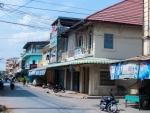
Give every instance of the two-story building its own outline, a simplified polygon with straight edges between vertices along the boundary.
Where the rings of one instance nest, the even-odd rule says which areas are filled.
[[[30,70],[34,68],[37,68],[38,63],[42,60],[42,53],[41,49],[50,42],[48,41],[38,41],[36,42],[28,42],[24,45],[23,49],[25,50],[23,54],[22,55],[22,63],[23,61],[22,65],[23,64],[22,68],[28,70]]]
[[[49,58],[50,64],[45,67],[48,71],[46,72],[47,76],[51,76],[51,82],[62,84],[67,90],[71,90],[92,95],[107,95],[111,88],[116,89],[117,84],[120,84],[120,81],[114,81],[110,80],[109,64],[113,62],[142,54],[142,27],[143,23],[142,19],[143,15],[143,5],[141,0],[125,0],[103,10],[97,12],[89,16],[83,20],[79,19],[59,18],[53,23],[52,32],[50,42],[50,53]],[[63,29],[61,33],[56,32],[60,26],[65,26],[65,30]],[[66,22],[67,25],[73,21],[73,20],[77,20],[71,24],[72,25],[66,27]]]

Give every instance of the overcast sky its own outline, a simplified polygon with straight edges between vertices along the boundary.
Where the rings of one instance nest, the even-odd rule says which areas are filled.
[[[11,24],[5,23],[0,22],[0,57],[4,59],[0,61],[0,70],[4,70],[5,68],[5,59],[13,57],[20,57],[20,53],[24,50],[22,48],[25,43],[29,41],[33,41],[48,40],[49,38],[50,28],[51,22],[52,22],[59,16],[63,16],[80,18],[84,18],[89,15],[97,11],[105,8],[122,0],[0,0],[0,3],[3,3],[2,5],[0,4],[0,21],[6,20],[4,21],[6,21],[25,24],[35,26],[42,27],[46,29],[41,29],[25,27]],[[20,6],[33,7],[46,9],[50,9],[50,11],[44,10],[39,10],[22,7],[18,7]],[[64,11],[75,12],[73,13],[59,12],[55,11],[51,11],[51,10],[55,10]],[[80,14],[75,14],[77,13],[82,13]]]

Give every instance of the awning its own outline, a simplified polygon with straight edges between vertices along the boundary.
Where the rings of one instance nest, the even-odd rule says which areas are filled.
[[[46,67],[42,67],[44,68],[37,68],[30,70],[29,71],[28,75],[31,76],[41,76],[45,75],[46,71]]]
[[[109,59],[103,58],[98,58],[90,57],[86,57],[88,58],[84,58],[70,61],[65,62],[57,63],[50,64],[46,66],[48,68],[57,67],[70,65],[85,64],[110,64],[114,62],[117,62],[118,60]]]

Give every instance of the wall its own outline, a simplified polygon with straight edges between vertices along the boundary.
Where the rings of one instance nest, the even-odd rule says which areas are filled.
[[[74,50],[76,46],[75,43],[76,42],[75,37],[75,32],[71,32],[69,35],[68,42],[68,52],[70,50]]]
[[[109,58],[116,59],[125,59],[131,57],[132,57],[143,54],[142,53],[142,27],[135,26],[120,25],[114,24],[102,23],[98,23],[100,24],[95,24],[94,31],[94,39],[95,53],[95,57]],[[114,49],[104,49],[104,33],[109,33],[114,34]]]
[[[101,86],[100,83],[100,70],[102,69],[100,65],[96,65],[96,63],[94,66],[94,64],[90,66],[90,70],[89,74],[90,72],[89,77],[89,95],[109,95],[110,88],[111,90],[112,88],[115,89],[115,86]]]

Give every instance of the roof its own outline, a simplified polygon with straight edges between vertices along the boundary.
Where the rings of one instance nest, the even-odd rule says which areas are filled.
[[[60,21],[60,24],[63,26],[71,27],[73,25],[78,22],[82,20],[83,19],[78,18],[66,17],[58,17],[52,24],[52,26],[58,24],[58,21]]]
[[[138,56],[126,59],[125,61],[139,61],[150,60],[150,55],[142,55],[144,56],[140,55],[142,56]]]
[[[23,49],[27,49],[30,45],[46,45],[50,43],[49,41],[35,41],[33,42],[27,42],[23,47]]]
[[[107,8],[97,12],[91,15],[86,18],[87,20],[96,21],[102,21],[106,22],[121,23],[128,24],[139,25],[143,25],[143,0],[125,0],[123,1],[118,3]]]

